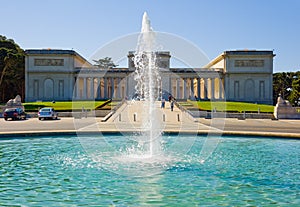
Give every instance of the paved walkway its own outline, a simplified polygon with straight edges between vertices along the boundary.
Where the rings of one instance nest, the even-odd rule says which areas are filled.
[[[163,132],[182,132],[197,133],[200,131],[207,131],[211,129],[209,126],[199,123],[197,119],[195,119],[187,113],[180,111],[175,105],[173,111],[171,111],[170,103],[166,101],[165,108],[161,108],[161,103],[157,101],[154,108],[152,117],[154,117],[153,122],[153,127],[155,130],[159,130]],[[98,127],[105,131],[117,131],[126,132],[143,131],[148,122],[145,119],[147,112],[147,107],[145,107],[143,101],[129,101],[125,103],[119,109],[107,122],[99,124]]]
[[[232,119],[220,119],[222,118],[207,119],[201,118],[195,119],[188,114],[181,111],[175,106],[173,111],[170,110],[170,103],[166,101],[166,105],[164,109],[160,108],[160,102],[156,102],[153,114],[155,115],[154,128],[162,132],[179,133],[207,134],[248,135],[257,135],[294,138],[300,138],[300,120],[280,120],[276,121],[268,119],[248,119],[244,120]],[[144,130],[145,120],[142,118],[145,111],[142,100],[134,102],[128,102],[121,106],[117,112],[106,122],[101,122],[101,118],[91,117],[78,119],[63,117],[58,120],[52,120],[40,121],[36,118],[31,118],[26,120],[14,121],[4,121],[4,119],[0,119],[0,137],[16,134],[30,136],[34,134],[41,134],[70,133],[72,134],[80,132],[108,133],[119,132],[138,132]]]

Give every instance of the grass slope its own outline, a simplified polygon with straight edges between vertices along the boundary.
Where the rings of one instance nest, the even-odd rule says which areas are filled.
[[[188,103],[192,104],[194,107],[198,107],[201,110],[206,111],[210,111],[214,109],[216,109],[216,111],[237,112],[244,112],[242,111],[251,112],[258,112],[258,108],[262,113],[273,113],[274,109],[274,106],[270,105],[258,104],[249,103],[241,102],[220,102],[202,101],[189,101]]]
[[[101,107],[101,105],[102,105],[108,101],[70,101],[68,102],[54,102],[56,103],[48,102],[33,102],[23,103],[24,107],[25,107],[25,111],[36,111],[40,108],[45,107],[53,107],[55,110],[60,111],[67,111],[78,110],[82,110],[82,108],[89,110],[93,110],[93,109]]]

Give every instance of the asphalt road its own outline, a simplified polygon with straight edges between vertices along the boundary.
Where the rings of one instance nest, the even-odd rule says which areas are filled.
[[[74,130],[76,129],[74,123],[75,118],[67,118],[63,117],[56,120],[43,120],[41,121],[36,118],[31,118],[24,120],[18,120],[12,121],[10,120],[6,121],[3,119],[0,120],[0,134],[4,132],[11,132],[9,133],[19,132],[24,131],[22,132],[31,131],[51,131],[55,130],[59,131],[66,130]],[[89,123],[87,118],[86,125],[90,124]]]
[[[13,134],[31,132],[61,132],[74,131],[82,129],[93,125],[97,125],[99,127],[96,129],[107,130],[113,131],[113,125],[101,122],[101,118],[86,118],[78,119],[63,117],[57,120],[46,120],[40,121],[36,118],[31,118],[26,120],[10,121],[5,121],[4,119],[0,119],[0,136],[4,134]],[[289,134],[300,138],[300,120],[281,120],[259,119],[248,119],[244,120],[232,119],[204,119],[200,118],[202,119],[198,119],[198,125],[206,126],[218,129],[222,132],[234,132],[238,133],[245,134],[253,132],[258,133],[265,135],[269,133],[272,134]]]

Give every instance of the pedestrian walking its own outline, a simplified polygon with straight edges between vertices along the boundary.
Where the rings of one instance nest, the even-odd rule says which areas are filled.
[[[174,101],[172,99],[171,104],[171,111],[173,111],[174,105]]]

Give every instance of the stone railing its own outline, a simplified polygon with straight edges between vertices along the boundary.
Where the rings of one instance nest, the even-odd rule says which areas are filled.
[[[123,99],[122,102],[121,102],[117,105],[103,118],[102,118],[101,122],[105,122],[114,115],[119,108],[126,103],[127,103],[125,99]]]
[[[215,118],[228,118],[247,119],[272,119],[274,118],[273,114],[269,113],[242,113],[224,112],[217,112],[211,111],[213,112],[207,111],[193,110],[189,110],[189,113],[195,118],[204,118],[208,119]]]

